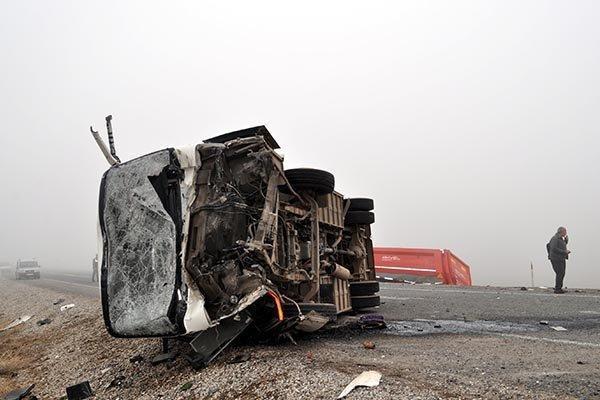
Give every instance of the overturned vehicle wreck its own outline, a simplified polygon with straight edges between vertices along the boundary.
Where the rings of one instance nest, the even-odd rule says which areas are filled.
[[[101,258],[101,295],[104,319],[108,331],[115,337],[142,337],[179,338],[189,343],[191,350],[188,359],[198,366],[205,365],[241,333],[263,337],[275,336],[295,330],[313,331],[321,328],[341,314],[379,306],[379,284],[375,279],[370,226],[374,221],[372,199],[346,199],[334,189],[334,175],[317,169],[284,169],[278,145],[264,125],[215,137],[189,148],[168,148],[122,163],[116,157],[110,136],[112,157],[103,149],[112,165],[104,174],[100,187],[99,215]]]

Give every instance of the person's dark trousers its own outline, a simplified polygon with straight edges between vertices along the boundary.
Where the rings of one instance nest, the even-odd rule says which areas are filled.
[[[555,288],[555,290],[560,290],[563,286],[563,282],[565,274],[566,266],[566,260],[562,259],[551,259],[552,266],[554,271],[556,275]]]

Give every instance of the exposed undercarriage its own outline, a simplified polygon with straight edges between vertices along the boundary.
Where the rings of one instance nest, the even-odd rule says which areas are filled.
[[[294,329],[309,331],[319,329],[342,313],[380,305],[373,261],[370,224],[374,222],[373,203],[371,199],[346,199],[334,189],[334,176],[327,172],[313,169],[283,170],[283,158],[275,151],[279,147],[265,127],[256,127],[216,137],[190,148],[162,150],[112,167],[104,174],[100,194],[99,217],[102,243],[101,284],[104,316],[109,333],[121,337],[185,337],[195,351],[190,360],[197,364],[206,364],[232,340],[251,326],[262,335],[275,335]]]

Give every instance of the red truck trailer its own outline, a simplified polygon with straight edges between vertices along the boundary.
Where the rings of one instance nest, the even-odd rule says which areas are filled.
[[[449,250],[381,247],[374,247],[375,270],[379,279],[386,280],[425,282],[468,286],[472,284],[469,265],[464,262]]]

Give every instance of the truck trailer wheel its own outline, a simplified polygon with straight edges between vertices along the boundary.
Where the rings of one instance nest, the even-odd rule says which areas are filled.
[[[375,220],[374,213],[369,211],[350,211],[346,214],[345,221],[345,225],[368,225],[374,223]]]
[[[362,281],[358,282],[350,282],[350,296],[365,296],[372,295],[380,291],[380,286],[378,281]]]
[[[359,309],[370,308],[375,307],[380,305],[380,296],[376,295],[369,295],[367,296],[351,296],[351,300],[352,308],[356,310]]]
[[[367,198],[352,198],[347,200],[350,202],[349,211],[370,211],[374,209],[374,203],[373,199]]]
[[[316,169],[304,168],[300,168],[296,169],[285,170],[285,175],[288,180],[295,191],[313,191],[319,194],[328,194],[333,192],[335,184],[334,175],[326,171]]]

